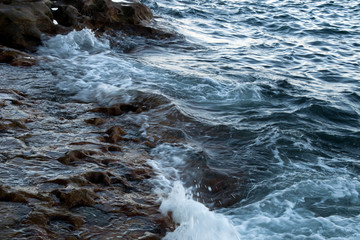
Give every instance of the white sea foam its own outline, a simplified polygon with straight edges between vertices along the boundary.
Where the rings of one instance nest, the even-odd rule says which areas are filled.
[[[166,198],[163,199],[160,208],[161,212],[166,215],[168,212],[172,212],[172,217],[175,223],[179,225],[174,232],[170,232],[165,236],[164,240],[207,240],[216,239],[231,240],[240,239],[240,238],[235,228],[225,216],[211,211],[202,204],[193,200],[191,195],[183,186],[180,181],[175,181],[171,191]]]
[[[195,146],[173,146],[165,144],[156,148],[153,153],[155,159],[152,163],[159,175],[157,184],[162,186],[158,192],[162,201],[160,209],[163,214],[171,213],[177,227],[175,231],[167,233],[164,239],[243,239],[266,240],[299,239],[297,240],[313,239],[326,240],[359,239],[360,226],[358,224],[360,220],[360,184],[359,180],[348,175],[340,169],[340,171],[333,172],[334,177],[312,174],[311,170],[312,166],[301,166],[297,163],[290,172],[278,177],[273,185],[267,182],[261,182],[255,185],[251,195],[255,192],[263,192],[263,188],[267,185],[273,189],[256,201],[243,204],[239,207],[234,207],[230,209],[222,209],[216,212],[211,211],[202,204],[193,200],[191,191],[185,188],[180,180],[178,169],[182,169],[185,164],[184,158],[187,151],[195,151]],[[300,171],[304,171],[304,175],[298,182]],[[322,165],[325,163],[317,162],[316,164]],[[285,163],[289,168],[290,163]],[[337,175],[342,172],[343,176]]]
[[[110,49],[109,41],[103,38],[98,38],[90,29],[84,29],[80,31],[73,31],[65,35],[60,35],[44,40],[44,46],[39,48],[38,53],[54,61],[45,63],[50,65],[50,69],[54,73],[58,88],[69,93],[73,93],[75,99],[87,102],[96,102],[105,105],[109,105],[120,102],[125,102],[130,101],[130,95],[123,90],[132,88],[134,76],[142,75],[135,66],[130,62],[116,56]]]
[[[105,49],[110,49],[110,45],[108,40],[104,39],[97,38],[91,30],[87,29],[82,29],[84,30],[78,31],[74,30],[66,35],[57,35],[44,41],[44,46],[40,47],[38,50],[39,53],[49,56],[55,56],[65,58],[74,56],[78,56],[80,52],[82,55],[90,51],[94,51],[98,50],[102,51]]]
[[[360,182],[344,177],[338,177],[331,179],[303,180],[281,190],[274,190],[262,199],[251,204],[226,212],[229,214],[236,215],[235,222],[237,225],[237,229],[244,239],[265,239],[263,240],[284,239],[359,239],[360,226],[358,224],[360,220],[359,204]]]
[[[39,49],[39,53],[53,59],[52,71],[56,71],[57,86],[63,90],[74,93],[74,98],[87,102],[97,102],[103,105],[110,105],[114,103],[130,101],[131,96],[127,93],[134,85],[141,86],[146,86],[146,82],[138,80],[145,78],[150,82],[161,81],[162,74],[139,68],[129,59],[123,59],[109,51],[109,43],[105,40],[99,39],[89,30],[74,31],[66,35],[59,35],[53,38],[46,40],[44,46]],[[157,191],[162,201],[161,210],[165,214],[171,212],[174,220],[179,226],[175,231],[166,235],[165,239],[189,239],[204,240],[218,239],[231,240],[239,238],[237,232],[229,219],[221,214],[210,211],[206,206],[192,199],[190,191],[185,189],[181,183],[178,171],[184,164],[183,158],[186,152],[193,150],[191,146],[173,146],[165,144],[158,147],[153,151],[156,160],[151,163],[154,168],[158,173],[158,177],[156,183],[158,187]],[[142,131],[145,135],[148,122],[144,117]],[[185,83],[185,87],[192,87],[193,82]],[[219,94],[219,98],[225,98],[226,94]],[[184,87],[174,85],[170,83],[169,87]]]
[[[185,188],[180,180],[178,170],[185,163],[183,158],[188,151],[194,150],[194,146],[172,146],[167,144],[163,144],[154,149],[153,153],[155,161],[151,161],[150,163],[158,173],[158,177],[155,184],[158,186],[157,193],[159,194],[161,202],[160,211],[165,215],[170,213],[175,223],[178,225],[174,232],[170,232],[165,236],[164,240],[215,240],[219,239],[228,240],[233,240],[240,239],[239,235],[236,230],[230,219],[223,215],[209,210],[206,206],[201,203],[196,201],[192,198],[192,194],[190,190]]]

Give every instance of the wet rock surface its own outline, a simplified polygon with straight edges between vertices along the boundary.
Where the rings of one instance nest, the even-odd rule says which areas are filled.
[[[0,239],[160,239],[172,226],[169,219],[161,215],[158,210],[157,196],[152,192],[152,186],[147,180],[153,178],[154,172],[147,162],[152,160],[149,154],[148,140],[139,138],[135,131],[136,127],[121,123],[122,116],[136,113],[130,110],[118,116],[91,111],[96,107],[92,104],[74,103],[62,103],[32,98],[16,90],[0,89],[0,153],[0,235]],[[90,119],[102,119],[101,124],[86,123]],[[66,112],[73,117],[65,118]]]
[[[24,52],[15,49],[2,46],[0,46],[0,63],[8,63],[14,66],[31,66],[36,64],[37,63],[37,59],[33,56]]]
[[[76,1],[60,0],[55,1],[49,0],[0,0],[0,45],[23,51],[35,51],[37,46],[41,45],[44,34],[50,36],[58,34],[65,34],[73,30],[80,30],[86,28],[91,29],[99,34],[105,33],[109,36],[116,36],[121,34],[141,36],[158,39],[172,37],[172,34],[163,31],[149,26],[150,21],[153,17],[151,10],[144,5],[136,1],[113,2],[110,0],[80,0]],[[37,62],[25,53],[0,47],[0,62],[5,62],[17,66],[30,66]]]

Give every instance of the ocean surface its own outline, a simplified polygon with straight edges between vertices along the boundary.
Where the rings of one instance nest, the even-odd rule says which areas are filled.
[[[96,37],[89,29],[47,39],[37,54],[47,58],[35,75],[51,73],[51,77],[23,86],[35,94],[71,101],[93,102],[106,106],[121,102],[152,101],[159,105],[147,112],[123,116],[137,123],[144,137],[161,142],[151,153],[152,157],[149,161],[159,176],[152,181],[161,202],[160,210],[165,214],[170,211],[178,226],[175,231],[167,234],[165,239],[176,240],[243,239],[247,240],[306,239],[360,239],[360,2],[353,0],[260,0],[142,0],[155,14],[153,26],[174,33],[174,37],[162,40],[155,40],[139,37]]]

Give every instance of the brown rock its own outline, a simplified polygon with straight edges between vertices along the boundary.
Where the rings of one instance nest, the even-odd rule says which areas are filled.
[[[130,181],[140,181],[142,180],[151,178],[151,175],[153,175],[153,171],[150,166],[144,166],[142,167],[135,167],[131,169],[130,173],[126,174],[125,175],[126,179]]]
[[[0,46],[0,62],[3,63],[9,63],[14,66],[31,66],[36,64],[37,63],[37,59],[34,57],[24,52],[2,46]],[[0,31],[1,33],[1,29]]]
[[[97,184],[102,184],[108,186],[111,184],[111,181],[107,173],[102,171],[92,171],[84,174],[85,180],[86,178],[89,182]]]
[[[54,221],[59,220],[68,222],[73,225],[73,230],[75,230],[82,226],[85,222],[85,220],[80,216],[72,213],[62,208],[58,208],[42,206],[39,205],[32,211],[28,218],[28,221],[44,227],[52,221]]]
[[[116,17],[129,24],[139,24],[144,21],[150,21],[153,17],[151,10],[149,8],[142,4],[137,2],[133,2],[127,1],[129,2],[119,3],[114,3],[113,7],[117,10],[116,13]]]
[[[174,35],[145,25],[154,17],[151,10],[143,4],[133,0],[129,0],[121,2],[114,2],[110,0],[60,0],[56,1],[44,0],[2,0],[0,3],[0,45],[4,45],[10,47],[22,50],[35,50],[36,47],[41,44],[41,34],[45,33],[49,35],[58,34],[66,34],[74,29],[80,30],[84,28],[88,28],[93,30],[100,34],[105,32],[109,35],[117,35],[116,31],[120,31],[125,34],[132,35],[138,35],[157,39],[173,37]],[[6,57],[6,61],[16,66],[30,66],[36,63],[35,59],[26,57],[10,57]],[[126,110],[127,106],[116,106],[105,111],[112,115],[119,115],[124,112],[131,111],[136,112],[140,110],[137,105],[134,109]],[[57,7],[57,10],[52,11],[50,7]],[[53,23],[54,18],[58,24]]]
[[[41,194],[37,191],[33,191],[30,189],[25,188],[21,189],[14,189],[6,187],[0,185],[0,201],[17,202],[28,203],[31,199],[35,199],[48,202],[52,202],[51,198],[49,196]]]
[[[28,201],[26,197],[23,193],[15,191],[16,192],[12,192],[8,189],[0,185],[0,201],[16,202],[20,202],[27,203]]]
[[[52,34],[56,33],[56,25],[52,21],[53,17],[50,8],[50,2],[46,0],[34,1],[28,1],[14,0],[9,4],[0,3],[0,44],[3,45],[19,49],[33,49],[41,43],[41,33],[45,33]]]
[[[137,239],[142,240],[160,240],[162,239],[161,236],[160,236],[157,234],[149,232],[145,232],[144,234],[145,235]]]
[[[24,124],[19,121],[15,120],[5,120],[5,124],[4,122],[0,122],[0,130],[14,129],[18,128],[23,129],[27,129],[27,128]]]
[[[104,138],[105,141],[111,143],[116,143],[125,139],[122,136],[126,135],[126,132],[118,126],[115,126],[106,131],[106,133],[110,136]]]
[[[49,220],[49,219],[45,214],[38,212],[32,212],[28,218],[29,221],[38,225],[42,225],[42,226],[46,225]]]
[[[113,2],[110,0],[86,0],[83,6],[81,12],[83,14],[91,17],[91,23],[95,25],[107,23],[109,24],[121,26],[121,24],[139,24],[143,21],[150,21],[153,17],[152,13],[150,9],[144,5],[140,3],[135,1]]]
[[[92,190],[84,188],[75,188],[71,189],[59,189],[52,192],[59,198],[60,202],[64,204],[68,207],[70,208],[76,206],[91,206],[95,204],[95,200],[97,196]]]
[[[104,124],[106,121],[105,119],[101,118],[93,118],[85,120],[86,123],[91,124],[97,126]]]
[[[120,152],[122,151],[120,147],[119,146],[111,145],[106,145],[104,146],[100,149],[104,152]]]
[[[123,188],[124,191],[128,193],[133,191],[137,189],[136,188],[124,178],[120,176],[111,176],[111,184],[120,184]]]
[[[116,116],[120,115],[126,112],[133,112],[138,113],[142,112],[144,108],[142,105],[138,104],[116,104],[109,107],[101,107],[90,110],[92,112],[98,112],[107,114],[111,115]]]
[[[155,148],[156,147],[156,143],[150,141],[147,141],[143,142],[144,145],[150,148]]]
[[[82,186],[89,185],[89,183],[84,177],[80,176],[71,176],[69,177],[61,176],[59,177],[45,181],[45,183],[53,183],[66,186],[70,185],[77,186]]]
[[[98,152],[86,150],[73,150],[69,152],[65,155],[65,156],[58,159],[58,161],[66,165],[68,165],[75,161],[84,160],[85,158],[89,158],[92,155],[96,154]]]

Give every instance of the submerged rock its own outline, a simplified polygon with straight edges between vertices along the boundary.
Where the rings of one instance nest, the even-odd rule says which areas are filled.
[[[172,226],[171,221],[159,212],[159,204],[148,179],[154,176],[153,168],[146,162],[151,158],[142,142],[130,140],[139,135],[138,126],[123,126],[119,120],[123,116],[104,115],[103,113],[87,111],[92,108],[93,104],[59,104],[42,100],[34,100],[19,91],[4,89],[0,89],[0,140],[1,144],[0,165],[0,199],[0,236],[4,239],[141,239],[161,239]],[[97,126],[85,123],[86,119],[96,119],[101,117],[106,121]],[[64,114],[70,113],[76,117],[66,118],[49,111],[50,107],[56,113],[60,111]],[[125,110],[138,109],[125,104]],[[2,214],[15,208],[19,210]],[[108,139],[100,142],[99,137]]]
[[[58,159],[58,161],[66,165],[68,165],[76,161],[83,161],[87,159],[91,159],[91,155],[93,155],[97,153],[96,151],[80,150],[73,150],[69,152],[65,155],[65,156]]]
[[[109,186],[111,183],[111,181],[107,173],[103,171],[91,171],[84,174],[85,179],[86,179],[90,182],[96,184],[101,184],[107,186]]]
[[[115,127],[112,127],[108,130],[105,132],[109,135],[104,137],[105,142],[114,143],[116,143],[122,140],[124,140],[124,137],[122,136],[126,135],[126,133],[122,128],[118,126],[113,126]]]
[[[100,107],[90,110],[91,112],[95,112],[104,113],[109,115],[118,116],[124,113],[130,112],[139,113],[146,109],[146,106],[145,106],[141,104],[128,104],[123,103],[119,104],[115,104],[109,107]]]
[[[91,124],[97,126],[101,125],[105,123],[106,123],[106,119],[100,118],[89,118],[91,119],[86,119],[85,122],[89,124]]]

